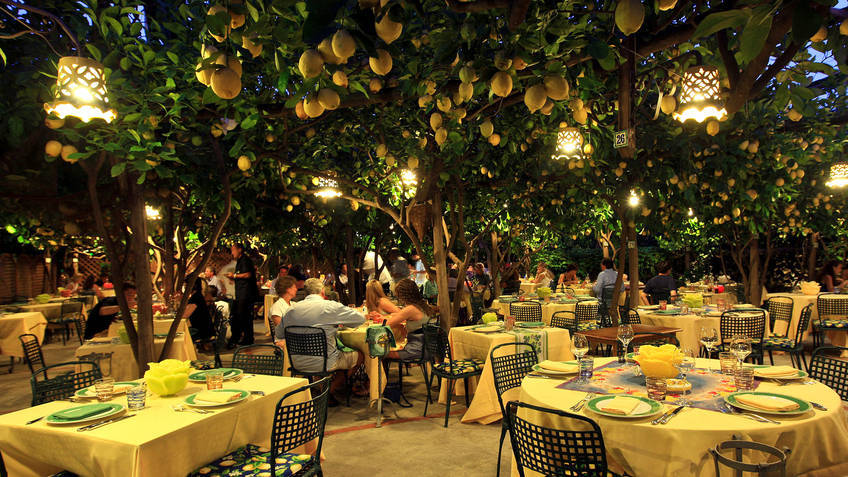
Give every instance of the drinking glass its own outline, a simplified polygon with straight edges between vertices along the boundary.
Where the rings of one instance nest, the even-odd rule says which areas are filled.
[[[98,401],[102,402],[110,400],[112,397],[114,389],[114,379],[110,377],[106,377],[96,381],[94,387],[95,385],[95,391]]]
[[[582,358],[588,351],[589,347],[588,345],[588,341],[584,335],[580,334],[575,334],[572,340],[571,347],[572,353],[576,356],[578,360]]]
[[[747,356],[751,354],[751,345],[748,338],[744,336],[739,335],[733,337],[731,345],[731,351],[736,355],[740,368],[744,360]]]
[[[700,335],[699,339],[701,344],[707,349],[708,354],[707,358],[710,359],[712,355],[713,349],[718,342],[718,334],[715,328],[705,327],[700,328]],[[709,361],[707,365],[707,370],[711,372]]]
[[[145,382],[138,385],[127,389],[127,408],[130,410],[139,410],[144,408],[146,399],[147,390]]]
[[[685,383],[687,380],[687,373],[695,367],[695,352],[690,348],[681,348],[682,360],[676,365]],[[688,399],[684,396],[690,391],[684,391],[679,398],[677,404],[681,406],[685,406],[689,405]]]
[[[666,310],[667,308],[667,300],[659,300],[658,306],[659,304],[659,310]]]
[[[734,378],[735,385],[738,391],[746,391],[754,389],[754,368],[750,367],[745,367],[740,365],[735,369]]]
[[[629,343],[633,340],[634,332],[632,326],[629,324],[623,324],[618,327],[617,338],[622,344],[623,350],[619,358],[620,363],[626,361],[626,355]]]
[[[733,375],[737,365],[737,360],[735,356],[732,352],[720,352],[719,357],[721,373],[728,376],[732,376]]]
[[[583,356],[578,360],[579,372],[579,379],[583,382],[587,382],[593,375],[594,364],[594,360],[592,356]]]
[[[658,401],[664,401],[667,391],[667,382],[665,378],[653,377],[646,377],[646,383],[647,393],[649,398]]]
[[[215,369],[205,372],[207,390],[222,389],[223,387],[223,380],[224,374],[222,370],[213,370]]]

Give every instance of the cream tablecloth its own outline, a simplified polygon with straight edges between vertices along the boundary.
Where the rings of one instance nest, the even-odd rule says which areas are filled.
[[[279,297],[275,295],[268,294],[264,296],[264,307],[263,311],[264,315],[264,320],[266,328],[266,336],[270,336],[271,334],[270,311],[272,306]]]
[[[21,358],[25,356],[19,340],[19,335],[30,333],[36,335],[39,343],[43,343],[47,322],[44,316],[39,312],[23,312],[0,315],[0,355],[16,357]]]
[[[26,312],[37,312],[42,314],[46,320],[50,320],[59,319],[61,316],[61,310],[62,302],[50,302],[48,303],[23,305],[19,307]],[[85,317],[85,305],[83,305],[83,317]]]
[[[495,346],[504,343],[514,342],[517,338],[513,334],[505,333],[480,333],[471,331],[472,327],[456,327],[451,329],[449,336],[454,359],[478,359],[486,361],[480,378],[469,378],[469,389],[474,395],[469,407],[462,419],[463,423],[475,423],[487,424],[500,420],[502,416],[494,386],[494,380],[490,356],[491,349]],[[569,330],[547,327],[542,329],[547,335],[547,359],[561,361],[575,359],[570,350],[570,339]],[[447,397],[447,385],[443,382],[439,399],[440,403],[446,403]],[[461,381],[457,381],[454,386],[455,394],[460,396],[464,395],[464,387]]]
[[[253,375],[231,386],[235,388],[264,391],[265,396],[252,396],[240,403],[218,408],[212,414],[199,414],[191,412],[175,412],[170,406],[180,403],[189,395],[204,389],[205,385],[189,383],[188,387],[173,397],[147,396],[147,407],[134,417],[86,432],[76,432],[77,426],[53,426],[41,421],[31,425],[24,424],[29,420],[76,405],[65,401],[56,401],[0,416],[0,449],[11,476],[24,477],[49,475],[64,469],[89,477],[184,477],[188,473],[249,443],[268,447],[276,404],[283,395],[306,384],[306,379]],[[287,405],[309,400],[308,392],[290,397]],[[114,402],[126,405],[126,397],[118,396]]]
[[[550,325],[553,314],[558,311],[574,311],[577,303],[558,303],[554,302],[550,303],[541,302],[542,306],[542,320],[545,324]],[[492,303],[491,308],[497,309],[504,317],[509,315],[509,303],[502,303],[495,299]],[[597,303],[596,299],[591,302]]]
[[[137,367],[130,344],[99,343],[87,342],[76,349],[74,354],[77,358],[94,353],[103,354],[112,353],[111,359],[106,358],[100,362],[101,372],[118,380],[132,380],[138,377]],[[195,349],[189,338],[187,346],[185,340],[178,336],[172,344],[167,357],[182,360],[197,360],[197,355]],[[154,343],[154,349],[156,354],[160,353],[165,343],[165,338],[155,338]]]
[[[775,418],[782,424],[761,423],[743,417],[695,408],[685,409],[666,425],[650,425],[650,418],[632,420],[611,418],[596,415],[584,407],[579,413],[595,420],[602,430],[608,457],[611,461],[613,471],[639,477],[647,476],[711,477],[715,476],[712,458],[706,451],[718,443],[730,439],[732,435],[781,448],[789,447],[792,451],[787,461],[787,475],[794,475],[844,464],[848,455],[848,420],[838,395],[823,384],[779,386],[768,382],[762,382],[757,390],[775,392],[818,402],[828,408],[828,411],[812,411],[804,416]],[[527,379],[522,382],[520,397],[521,402],[567,411],[569,407],[585,396],[584,392],[556,389],[562,381],[551,379]],[[536,417],[530,419],[553,428],[556,423]],[[602,365],[616,358],[596,358],[596,366]],[[703,368],[707,366],[707,360],[699,359],[696,366]],[[710,359],[709,366],[716,370],[719,361]],[[527,476],[539,474],[525,470]],[[513,462],[513,477],[518,475]],[[844,475],[839,472],[826,475]]]
[[[676,335],[680,343],[681,347],[689,347],[697,353],[701,346],[700,341],[700,331],[702,327],[708,327],[715,328],[721,341],[720,320],[720,315],[704,315],[698,316],[693,314],[681,315],[665,315],[643,310],[637,310],[640,317],[640,321],[644,324],[656,326],[675,327],[681,328],[683,331],[677,333]],[[766,311],[766,320],[765,337],[770,335],[768,328],[768,314]]]

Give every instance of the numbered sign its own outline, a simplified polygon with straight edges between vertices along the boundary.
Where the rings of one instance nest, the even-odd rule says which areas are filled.
[[[622,130],[614,132],[614,146],[617,150],[617,148],[623,148],[628,146],[629,140],[629,136],[626,130]]]

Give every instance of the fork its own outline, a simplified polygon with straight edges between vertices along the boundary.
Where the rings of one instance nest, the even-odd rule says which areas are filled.
[[[187,407],[179,404],[175,404],[171,406],[174,411],[181,412],[194,412],[200,414],[205,414],[214,413],[212,411]]]
[[[727,410],[732,414],[751,418],[759,422],[766,422],[775,424],[779,425],[780,422],[765,417],[757,414],[753,413],[744,412],[735,408],[730,405],[725,403],[724,405]]]
[[[590,392],[582,399],[570,408],[573,411],[580,411],[585,403],[589,400],[593,398],[596,394],[592,392]]]

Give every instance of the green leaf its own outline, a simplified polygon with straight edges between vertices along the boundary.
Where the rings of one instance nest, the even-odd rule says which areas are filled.
[[[179,58],[175,53],[168,51],[170,52],[166,52],[167,57],[175,64],[179,64]]]
[[[134,37],[138,37],[141,32],[142,28],[142,24],[138,22],[134,22],[130,27],[130,35]]]
[[[286,93],[287,86],[289,78],[289,69],[284,69],[281,73],[278,79],[277,83],[277,87],[278,91],[282,94]]]
[[[140,174],[137,180],[137,184],[141,184],[144,183],[146,176],[143,172],[142,174]]]
[[[102,55],[99,49],[95,46],[91,44],[86,44],[86,47],[94,59],[99,62],[102,58]]]
[[[169,77],[169,78],[166,79],[166,86],[165,84],[166,89],[171,90],[175,89],[176,85],[174,79]]]
[[[105,21],[118,36],[121,36],[123,33],[123,28],[119,21],[111,17],[107,16],[102,16],[102,21]]]
[[[593,57],[598,60],[602,60],[607,58],[610,52],[609,47],[606,43],[596,38],[594,38],[587,47],[587,53]]]
[[[7,61],[7,60],[6,56],[4,52],[0,47],[0,59],[2,59],[4,67],[6,65]]]
[[[360,92],[367,97],[369,97],[369,95],[367,91],[363,86],[362,84],[357,81],[349,81],[349,86],[352,91],[358,91]]]
[[[120,60],[119,64],[121,69],[125,71],[130,69],[131,67],[131,61],[126,57],[122,57]]]
[[[250,16],[254,22],[258,22],[259,20],[259,12],[256,7],[253,6],[251,2],[247,2],[245,5],[248,12]]]
[[[768,9],[763,9],[763,12],[751,16],[744,29],[742,30],[739,50],[736,56],[737,62],[741,65],[745,65],[760,53],[772,26],[772,17]]]
[[[744,10],[736,9],[723,12],[714,13],[705,17],[697,27],[691,39],[692,40],[711,35],[721,30],[728,28],[735,28],[740,27],[746,24],[750,15],[750,10]]]
[[[111,176],[112,177],[116,177],[123,173],[125,171],[127,163],[125,162],[121,162],[113,165],[110,172]]]
[[[246,117],[241,123],[241,129],[249,129],[253,127],[257,124],[259,117],[258,113],[254,113]]]

